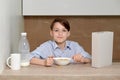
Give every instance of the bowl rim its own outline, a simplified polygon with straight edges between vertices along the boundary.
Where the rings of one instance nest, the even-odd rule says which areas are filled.
[[[56,60],[61,59],[66,59],[71,60],[71,58],[67,57],[56,57],[52,59]]]

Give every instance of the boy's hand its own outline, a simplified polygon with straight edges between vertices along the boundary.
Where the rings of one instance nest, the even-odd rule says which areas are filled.
[[[92,60],[88,58],[84,58],[81,54],[75,54],[72,58],[75,62],[88,63],[92,62],[90,61]]]
[[[49,57],[45,60],[45,66],[50,67],[48,66],[52,66],[54,61],[53,62],[53,57],[51,56]]]
[[[80,54],[76,54],[71,58],[76,62],[84,62],[84,57]]]

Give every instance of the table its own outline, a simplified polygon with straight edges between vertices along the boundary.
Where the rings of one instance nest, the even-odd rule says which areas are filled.
[[[120,62],[115,62],[110,66],[108,66],[100,68],[95,68],[91,67],[91,64],[71,64],[64,66],[60,66],[54,65],[51,67],[47,67],[35,65],[31,65],[28,67],[22,67],[21,70],[15,71],[12,70],[7,67],[6,68],[0,76],[0,80],[120,80]]]

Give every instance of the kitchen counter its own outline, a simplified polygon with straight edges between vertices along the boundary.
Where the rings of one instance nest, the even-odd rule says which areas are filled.
[[[27,67],[22,67],[21,70],[15,71],[12,70],[7,67],[6,68],[0,76],[0,80],[120,80],[120,62],[115,62],[110,66],[108,66],[100,68],[95,68],[91,67],[91,64],[71,64],[64,66],[60,66],[54,65],[51,67],[47,67],[35,65],[31,65]]]

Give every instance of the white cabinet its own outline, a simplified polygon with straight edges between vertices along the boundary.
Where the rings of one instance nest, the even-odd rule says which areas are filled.
[[[80,16],[78,15],[120,15],[120,0],[23,0],[23,15],[26,16],[38,16],[36,15],[40,16],[38,15],[42,16],[40,15],[47,16],[52,16],[52,15],[54,16],[61,15],[59,16],[64,15],[66,16],[67,15],[69,16],[76,15]]]

